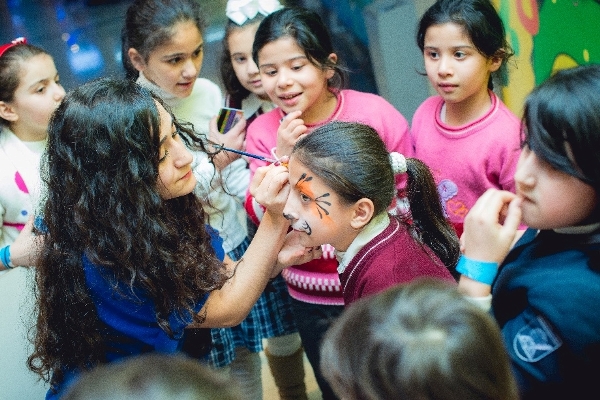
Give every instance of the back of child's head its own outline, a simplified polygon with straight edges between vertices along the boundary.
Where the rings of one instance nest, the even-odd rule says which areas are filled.
[[[377,131],[367,125],[351,122],[333,121],[315,129],[296,143],[291,156],[299,161],[323,181],[343,200],[351,204],[362,198],[369,198],[374,204],[374,216],[387,211],[396,195],[396,181],[389,154]],[[408,226],[415,239],[428,245],[438,256],[447,267],[454,267],[459,254],[458,238],[444,216],[434,179],[428,167],[417,159],[409,158],[406,162],[407,179],[406,194],[410,207],[410,215],[399,216]]]
[[[271,14],[262,21],[256,33],[253,45],[253,59],[260,67],[259,58],[260,50],[267,44],[283,38],[292,38],[299,48],[303,50],[309,61],[321,69],[332,69],[336,72],[327,84],[332,88],[340,88],[344,86],[346,81],[346,71],[338,62],[331,60],[330,55],[335,53],[329,31],[318,13],[309,9],[292,7],[286,7]]]
[[[490,315],[464,298],[456,289],[443,282],[425,278],[391,288],[374,296],[362,299],[349,306],[327,332],[321,350],[321,370],[338,396],[347,400],[380,400],[395,399],[448,400],[483,399],[509,400],[518,398],[515,381],[511,373],[510,364],[498,326]]]
[[[477,50],[486,57],[500,58],[506,61],[513,53],[506,39],[504,24],[490,0],[438,0],[425,12],[419,23],[417,34],[417,44],[423,52],[426,32],[430,26],[451,23],[461,26],[466,36],[468,36]],[[492,88],[492,80],[490,79],[487,87]],[[500,69],[505,72],[505,62]]]
[[[215,399],[230,400],[241,400],[242,397],[236,385],[224,375],[213,370],[195,360],[180,356],[166,355],[154,353],[134,357],[110,364],[100,366],[81,376],[67,392],[64,397],[65,400],[85,400],[89,399],[102,400],[161,400],[165,399],[178,400],[211,400]]]
[[[177,23],[192,21],[201,33],[204,31],[205,21],[199,2],[192,0],[135,0],[127,10],[124,25],[121,34],[122,50],[122,61],[127,78],[135,80],[138,76],[138,72],[131,63],[128,54],[128,49],[133,48],[147,61],[150,54],[153,50],[169,41],[175,33],[174,28]]]
[[[48,54],[45,50],[17,39],[14,42],[1,46],[3,50],[0,56],[0,101],[9,102],[13,101],[15,92],[20,84],[21,74],[23,70],[23,63],[35,56],[42,54]],[[7,123],[4,119],[0,118],[0,122]]]
[[[600,195],[600,157],[598,151],[600,147],[600,64],[577,67],[560,71],[532,91],[526,100],[524,112],[524,141],[535,154],[557,169],[580,179],[592,186]]]

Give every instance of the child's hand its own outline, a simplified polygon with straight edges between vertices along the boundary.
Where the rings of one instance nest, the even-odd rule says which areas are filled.
[[[12,264],[16,266],[30,266],[35,265],[38,256],[41,251],[42,243],[43,245],[44,235],[36,235],[33,233],[34,217],[31,216],[13,243],[10,245],[11,259]]]
[[[257,169],[251,182],[249,188],[250,193],[259,204],[266,207],[266,211],[278,217],[283,218],[283,210],[290,191],[289,179],[289,173],[286,167],[272,164],[272,165],[261,167]]]
[[[520,199],[514,193],[489,188],[477,201],[465,218],[464,229],[461,239],[461,249],[465,256],[475,260],[501,263],[508,253],[514,241],[521,219]]]
[[[302,112],[300,111],[293,111],[285,116],[282,120],[277,132],[277,148],[276,152],[278,157],[289,156],[296,142],[306,134],[307,130],[303,120],[299,118]]]
[[[286,267],[293,265],[298,265],[306,263],[314,259],[322,257],[322,251],[321,246],[314,247],[306,247],[301,244],[299,239],[302,233],[292,230],[286,236],[284,244],[278,255],[278,261],[272,272],[271,277],[275,277],[277,275]]]
[[[220,133],[217,128],[217,118],[216,116],[211,119],[209,126],[209,137],[210,141],[218,145],[238,150],[242,150],[245,148],[246,122],[245,118],[242,117],[227,133],[223,134]],[[240,156],[240,155],[232,152],[222,151],[213,157],[213,162],[218,169],[222,169]],[[218,146],[213,149],[218,151]]]

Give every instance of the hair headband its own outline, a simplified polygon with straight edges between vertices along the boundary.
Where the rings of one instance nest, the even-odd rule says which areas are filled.
[[[0,57],[9,49],[17,45],[22,44],[26,44],[27,42],[26,38],[24,37],[20,37],[15,39],[9,43],[0,46]]]
[[[390,161],[394,175],[401,174],[407,172],[407,166],[405,157],[401,154],[396,152],[391,152],[389,156]]]
[[[226,8],[226,14],[228,18],[237,24],[240,25],[244,24],[247,20],[251,20],[259,13],[266,16],[277,10],[281,9],[283,7],[278,0],[228,0]]]

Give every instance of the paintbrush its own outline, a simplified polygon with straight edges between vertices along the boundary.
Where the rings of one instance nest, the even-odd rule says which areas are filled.
[[[260,160],[271,163],[276,163],[279,161],[272,158],[270,158],[259,155],[254,154],[239,150],[229,148],[221,146],[218,147],[218,148],[226,151],[231,152]]]

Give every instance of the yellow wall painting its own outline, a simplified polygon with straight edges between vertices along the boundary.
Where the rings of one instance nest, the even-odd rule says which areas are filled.
[[[515,53],[508,65],[508,85],[502,89],[502,97],[509,108],[520,116],[525,98],[532,89],[560,69],[591,63],[600,63],[600,0],[492,0],[505,24],[507,32],[507,38]]]

